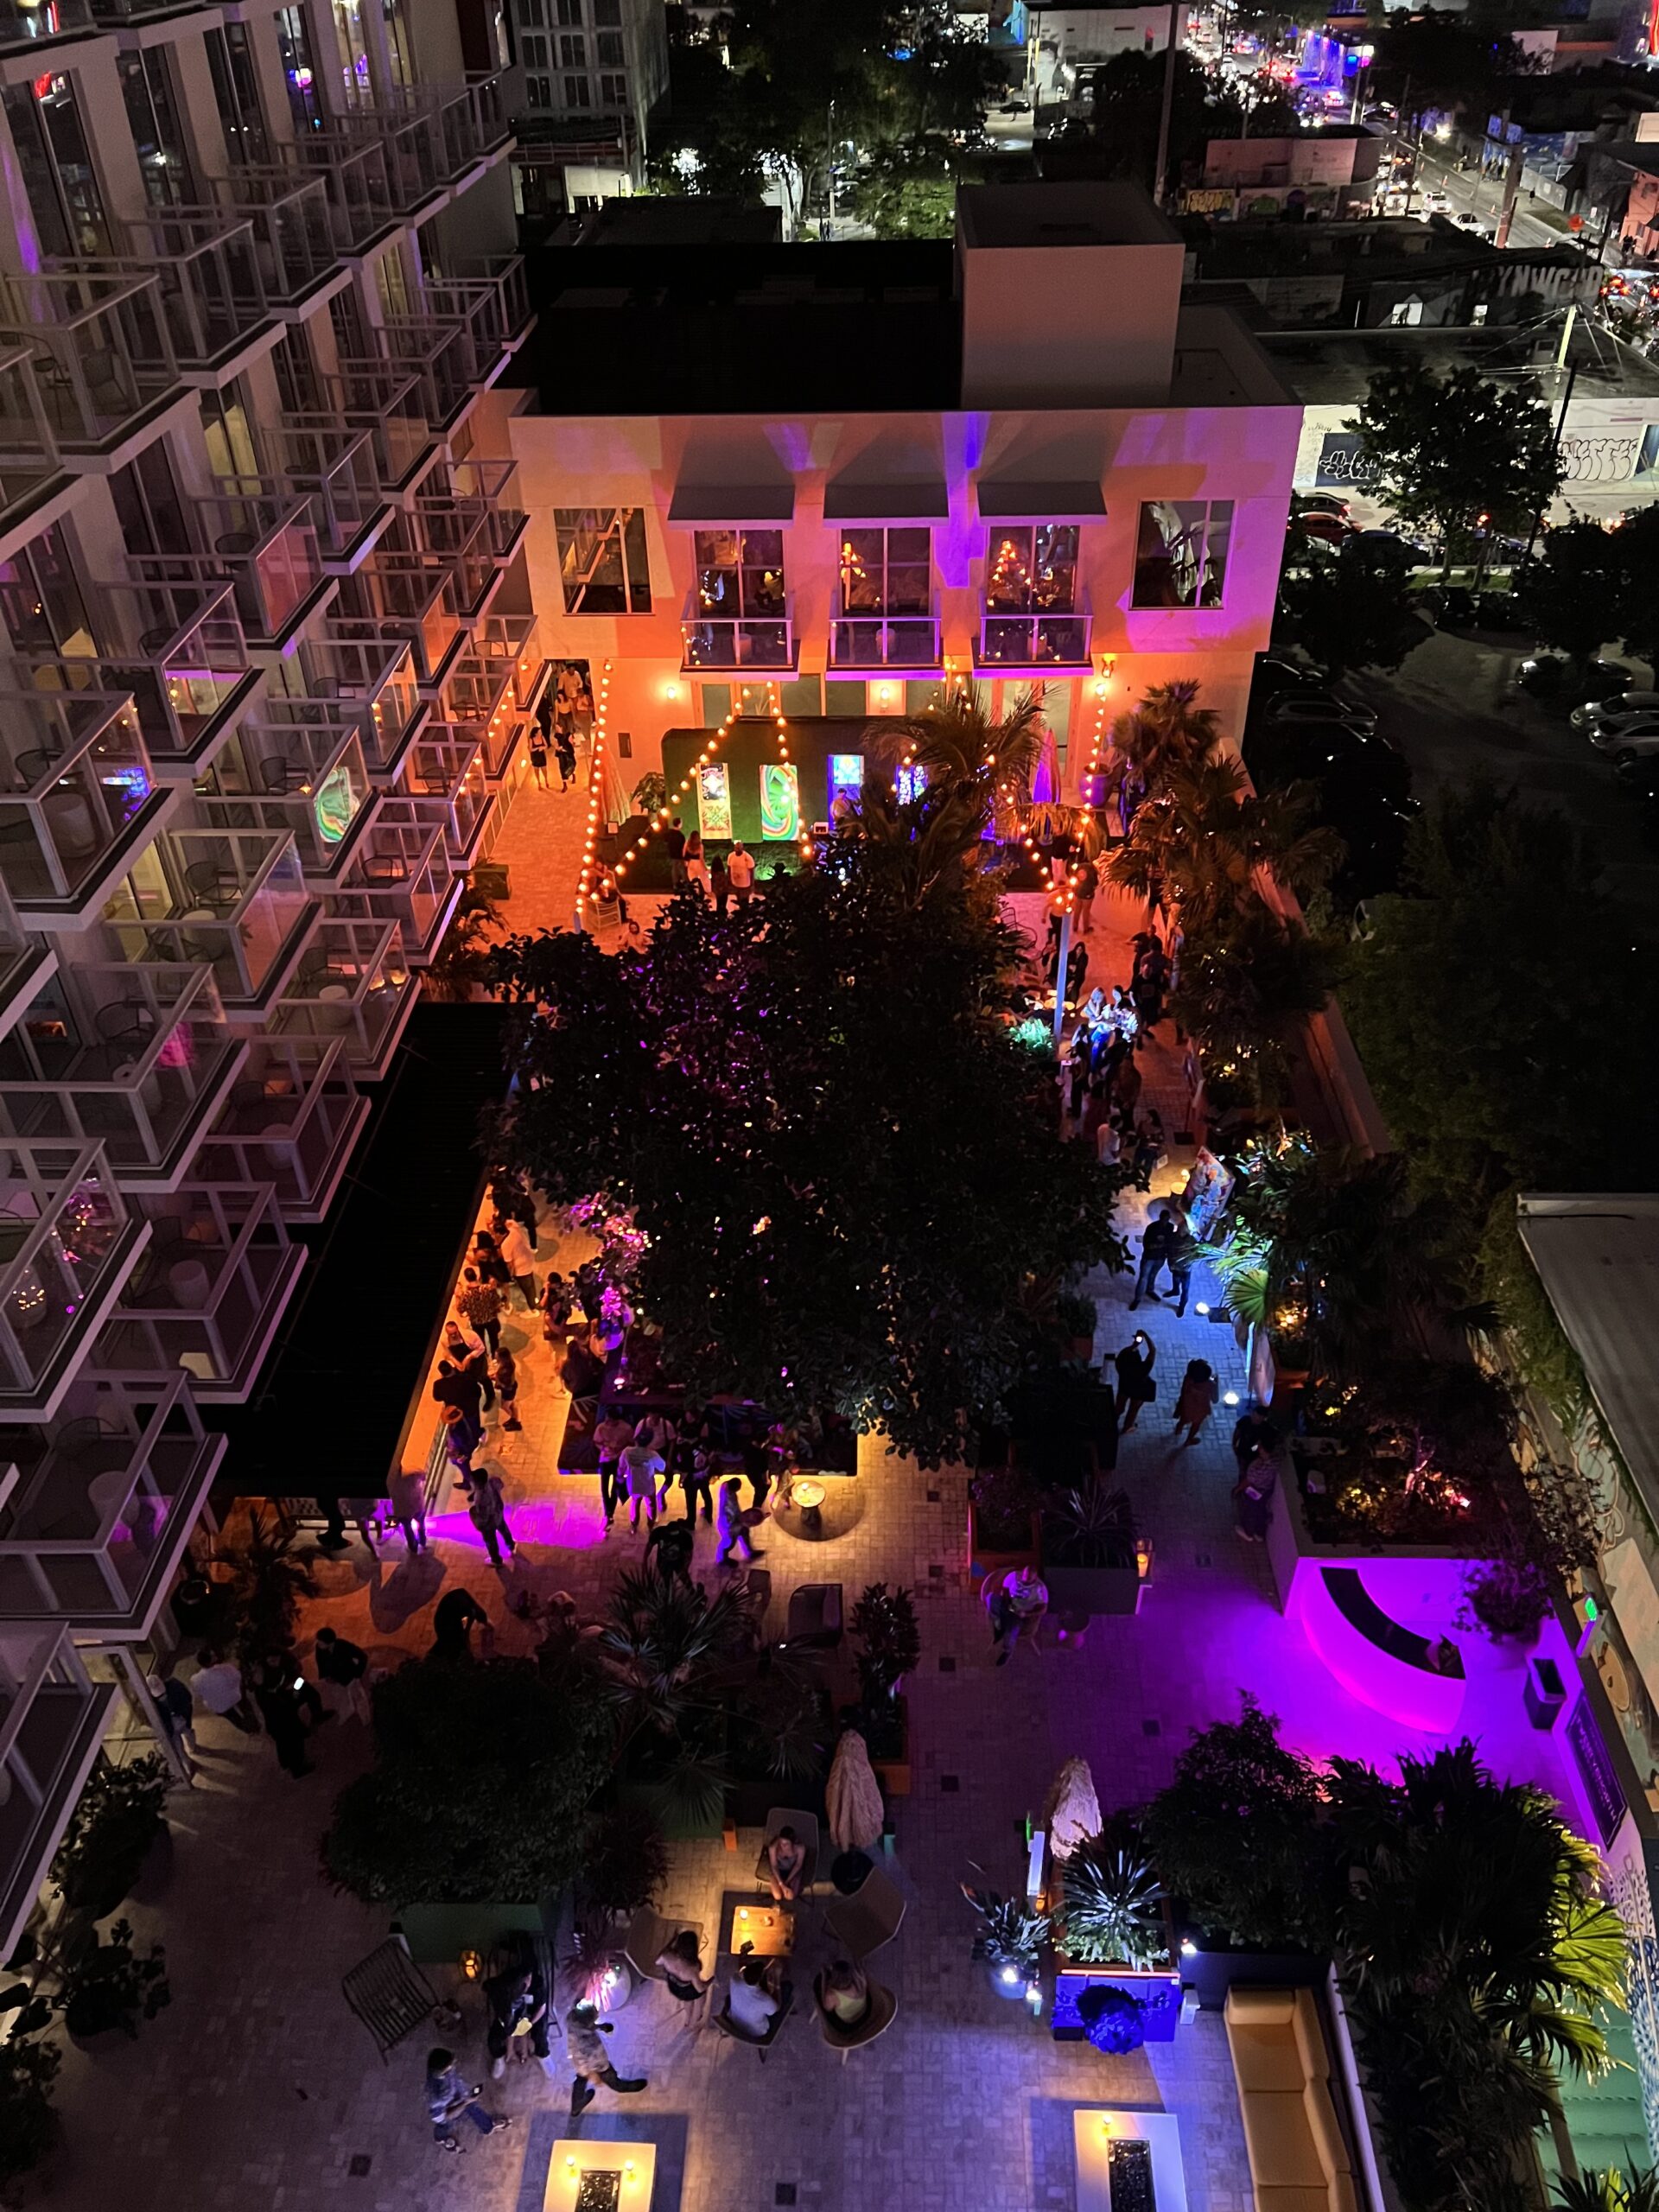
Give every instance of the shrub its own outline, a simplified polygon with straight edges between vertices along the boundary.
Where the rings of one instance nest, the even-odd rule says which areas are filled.
[[[1045,1560],[1054,1565],[1084,1568],[1125,1567],[1135,1564],[1135,1531],[1129,1500],[1122,1489],[1107,1490],[1097,1483],[1064,1493],[1045,1516],[1043,1553]]]
[[[1120,1964],[1144,1971],[1167,1961],[1167,1952],[1157,1876],[1147,1858],[1101,1836],[1082,1845],[1064,1864],[1059,1920],[1067,1955],[1086,1964]]]
[[[1077,2012],[1084,2023],[1087,2040],[1097,2050],[1110,2055],[1122,2055],[1141,2048],[1145,2043],[1144,2004],[1126,1991],[1109,1986],[1096,1986],[1085,1990],[1077,2000]]]
[[[51,2146],[57,2131],[57,2118],[51,2102],[51,2088],[61,2062],[61,2052],[55,2044],[16,2034],[0,2043],[0,2186],[18,2179],[35,2167]]]
[[[1502,1560],[1473,1567],[1465,1580],[1465,1612],[1496,1638],[1524,1638],[1535,1635],[1550,1608],[1550,1586],[1541,1568],[1529,1563]]]
[[[129,1892],[164,1821],[165,1799],[175,1778],[165,1759],[154,1753],[118,1766],[103,1760],[91,1772],[52,1862],[51,1878],[67,1907],[98,1919],[112,1910]]]
[[[865,1705],[874,1707],[893,1695],[901,1679],[918,1664],[920,1655],[919,1632],[913,1604],[903,1588],[880,1582],[867,1586],[852,1611],[849,1627],[861,1645],[857,1662]]]

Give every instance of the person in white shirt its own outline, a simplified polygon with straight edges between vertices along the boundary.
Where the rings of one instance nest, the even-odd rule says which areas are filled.
[[[655,1523],[659,1504],[658,1482],[666,1471],[664,1459],[647,1443],[632,1441],[620,1452],[618,1473],[629,1499],[631,1530],[637,1532],[642,1505],[651,1523]]]
[[[536,1309],[539,1295],[534,1271],[534,1250],[523,1222],[515,1217],[509,1219],[499,1238],[499,1255],[524,1300],[526,1312]]]
[[[730,1980],[726,2007],[731,2023],[745,2035],[757,2041],[766,2037],[782,2005],[784,1985],[782,1961],[746,1959]]]
[[[211,1647],[203,1646],[200,1652],[198,1670],[188,1684],[192,1695],[207,1712],[226,1719],[244,1732],[256,1732],[257,1726],[246,1700],[245,1688],[240,1668]]]

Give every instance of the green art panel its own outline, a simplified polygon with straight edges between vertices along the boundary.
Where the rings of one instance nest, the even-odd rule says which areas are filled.
[[[801,832],[798,774],[794,763],[763,763],[760,768],[761,836],[764,841],[794,841]]]

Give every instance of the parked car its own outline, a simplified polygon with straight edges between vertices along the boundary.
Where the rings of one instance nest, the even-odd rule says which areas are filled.
[[[1497,226],[1495,219],[1473,210],[1461,210],[1452,218],[1455,226],[1460,230],[1487,238],[1495,238]]]
[[[1330,515],[1342,520],[1346,520],[1350,513],[1350,502],[1335,494],[1316,492],[1305,495],[1299,495],[1300,512],[1304,515],[1317,513]]]
[[[1251,716],[1261,715],[1274,700],[1287,693],[1299,693],[1319,687],[1321,679],[1306,667],[1281,653],[1269,652],[1257,656],[1248,709]]]
[[[1528,657],[1518,664],[1514,678],[1516,687],[1539,698],[1586,700],[1611,696],[1633,687],[1634,673],[1629,667],[1616,662],[1593,660],[1574,678],[1573,665],[1563,655],[1541,653]]]
[[[1448,214],[1452,207],[1450,194],[1444,188],[1430,188],[1424,194],[1424,214]]]
[[[1659,709],[1659,691],[1635,690],[1617,693],[1606,697],[1589,700],[1573,709],[1569,717],[1573,728],[1586,729],[1624,715]]]
[[[1266,719],[1270,723],[1294,722],[1325,724],[1335,723],[1370,735],[1376,730],[1376,716],[1371,709],[1353,705],[1330,691],[1310,687],[1304,690],[1287,690],[1268,706]]]
[[[1639,714],[1618,718],[1592,728],[1587,732],[1592,745],[1618,764],[1647,745],[1659,745],[1659,710],[1650,710]]]
[[[1431,566],[1436,557],[1432,549],[1409,538],[1395,529],[1380,526],[1359,531],[1357,542],[1365,557],[1377,566],[1397,564],[1406,569]]]
[[[1465,587],[1434,585],[1427,588],[1421,594],[1422,603],[1440,627],[1455,630],[1474,627],[1477,619],[1476,595]]]
[[[1344,518],[1321,512],[1302,513],[1292,518],[1293,527],[1299,527],[1306,537],[1339,547],[1355,534],[1353,525]]]

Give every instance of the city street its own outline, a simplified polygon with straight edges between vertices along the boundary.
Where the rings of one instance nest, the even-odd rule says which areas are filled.
[[[1454,212],[1471,211],[1497,222],[1503,202],[1503,177],[1483,177],[1477,170],[1459,171],[1455,159],[1428,137],[1421,149],[1412,213],[1421,213],[1425,191],[1443,188],[1451,200]],[[1518,194],[1508,245],[1512,247],[1535,247],[1580,242],[1580,235],[1570,231],[1566,216],[1547,203],[1532,199],[1523,188]],[[1593,254],[1596,238],[1588,241],[1586,249]]]

